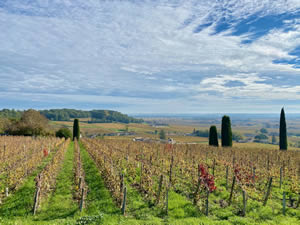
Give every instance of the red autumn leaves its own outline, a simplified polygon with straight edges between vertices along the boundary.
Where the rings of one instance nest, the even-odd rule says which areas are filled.
[[[217,189],[216,188],[214,180],[214,176],[208,173],[204,166],[201,163],[198,167],[198,170],[200,174],[200,177],[202,185],[204,185],[204,187],[210,192],[212,192]]]
[[[257,177],[256,175],[254,178],[254,176],[251,172],[244,168],[239,167],[239,165],[235,165],[234,171],[234,175],[235,175],[237,179],[240,183],[248,185],[253,183],[255,177],[256,179]]]
[[[49,154],[47,149],[43,149],[44,158],[45,157],[49,156],[47,155]]]

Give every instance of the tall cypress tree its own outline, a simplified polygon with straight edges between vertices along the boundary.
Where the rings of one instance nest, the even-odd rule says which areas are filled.
[[[75,139],[75,137],[78,141],[80,137],[79,119],[78,121],[78,119],[74,119],[73,128],[73,142]]]
[[[287,150],[288,145],[287,140],[287,133],[286,122],[284,108],[282,108],[281,111],[280,120],[279,137],[279,144],[280,150]]]
[[[225,115],[224,115],[222,119],[221,135],[222,139],[222,145],[223,147],[232,146],[232,135],[231,124],[230,117]]]
[[[218,147],[219,146],[218,141],[218,137],[217,130],[216,126],[211,126],[209,132],[209,145]]]

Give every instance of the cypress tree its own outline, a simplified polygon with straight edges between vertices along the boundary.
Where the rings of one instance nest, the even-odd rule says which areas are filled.
[[[75,137],[78,141],[80,137],[79,119],[78,121],[78,119],[74,119],[73,128],[73,142],[75,139]]]
[[[279,144],[280,150],[287,150],[287,144],[288,146],[287,139],[287,132],[285,116],[284,108],[282,108],[281,111],[280,120],[279,137]]]
[[[221,135],[222,141],[222,145],[223,147],[232,146],[232,135],[231,124],[230,117],[225,115],[224,115],[222,119]]]
[[[159,134],[159,138],[163,140],[167,139],[166,138],[166,135],[164,130],[162,130],[164,129],[160,130]]]
[[[217,130],[216,126],[211,126],[209,132],[209,145],[218,147],[219,146],[218,141],[218,137]]]

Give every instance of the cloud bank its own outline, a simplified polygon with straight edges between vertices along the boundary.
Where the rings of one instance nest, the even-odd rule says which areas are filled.
[[[283,104],[291,112],[299,112],[300,105],[300,2],[296,0],[226,0],[222,1],[170,0],[71,0],[5,0],[0,2],[0,91],[1,95],[0,108],[23,108],[34,107],[38,108],[71,107],[88,109],[95,108],[110,108],[129,113],[158,113],[257,112],[277,112]]]

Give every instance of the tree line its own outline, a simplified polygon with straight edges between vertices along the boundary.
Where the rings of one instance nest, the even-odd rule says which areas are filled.
[[[39,112],[49,120],[58,121],[69,121],[76,118],[91,118],[89,123],[108,123],[112,122],[131,123],[140,123],[145,122],[141,119],[137,119],[121,113],[116,111],[108,110],[94,110],[88,111],[72,109],[52,109],[48,110],[40,110]],[[4,118],[13,119],[19,120],[22,116],[25,111],[20,110],[8,109],[2,109],[0,112],[0,118]]]
[[[39,111],[31,109],[25,111],[5,110],[0,111],[3,113],[0,120],[0,134],[5,135],[28,136],[54,136],[68,138],[72,138],[72,133],[67,127],[63,127],[55,131],[49,124],[49,120]],[[102,121],[106,121],[113,122],[115,121],[127,123],[130,122],[141,122],[139,121],[135,121],[134,118],[131,118],[126,115],[113,111],[100,110],[98,115],[97,110],[93,110],[92,113],[100,119],[102,118]],[[79,140],[80,132],[77,128],[73,130],[73,133]],[[75,120],[75,126],[79,127],[79,122],[77,118]],[[102,112],[106,113],[105,117],[100,115]],[[103,119],[107,117],[107,121]]]

